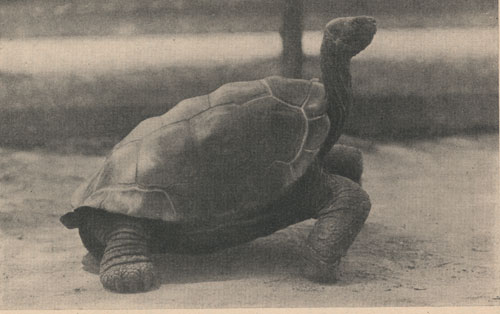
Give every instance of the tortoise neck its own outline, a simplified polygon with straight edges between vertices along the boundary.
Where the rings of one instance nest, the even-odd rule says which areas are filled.
[[[351,109],[353,101],[352,96],[351,78],[350,71],[350,60],[353,56],[346,49],[342,49],[342,44],[333,39],[330,34],[326,33],[321,48],[320,62],[322,74],[322,78],[326,94],[328,107],[327,111],[331,122],[331,126],[330,131],[322,151],[329,151],[338,139]]]

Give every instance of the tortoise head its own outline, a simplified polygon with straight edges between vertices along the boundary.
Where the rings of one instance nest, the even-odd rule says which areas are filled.
[[[365,16],[361,16],[357,17],[348,17],[333,19],[326,25],[323,40],[327,46],[335,46],[337,54],[341,49],[346,55],[346,57],[352,57],[366,48],[371,42],[376,32],[376,22],[374,18]]]

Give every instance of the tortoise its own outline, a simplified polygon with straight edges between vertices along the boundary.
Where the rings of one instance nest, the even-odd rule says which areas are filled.
[[[80,237],[90,256],[100,262],[100,280],[106,289],[122,293],[147,291],[159,286],[152,254],[166,252],[189,254],[206,253],[244,243],[307,219],[316,218],[316,222],[304,245],[302,273],[305,277],[317,282],[335,282],[339,263],[365,222],[371,206],[368,195],[360,186],[362,167],[361,153],[354,148],[336,144],[352,103],[350,60],[370,43],[376,31],[375,19],[363,16],[334,19],[325,26],[320,59],[324,86],[317,79],[307,80],[271,76],[260,80],[225,84],[209,94],[184,100],[162,115],[144,120],[113,148],[100,169],[74,193],[72,200],[73,210],[61,217],[61,222],[69,229],[78,228]]]

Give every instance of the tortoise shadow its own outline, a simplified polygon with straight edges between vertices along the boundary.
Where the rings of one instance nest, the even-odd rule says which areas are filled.
[[[162,284],[171,284],[234,280],[264,277],[273,281],[290,280],[305,280],[301,275],[301,248],[314,224],[314,220],[308,220],[277,232],[269,236],[257,239],[249,243],[214,253],[202,255],[179,255],[169,254],[155,255],[154,259],[160,273]],[[339,278],[335,285],[343,286],[377,280],[385,280],[391,277],[394,270],[392,266],[397,267],[407,259],[405,255],[418,250],[415,246],[418,241],[404,241],[405,245],[404,250],[397,246],[402,243],[394,231],[380,224],[367,223],[355,241],[340,267]]]
[[[155,256],[155,262],[161,274],[163,284],[176,283],[189,283],[213,281],[234,280],[259,277],[283,277],[283,275],[296,277],[300,277],[300,246],[305,240],[312,227],[311,221],[298,224],[277,232],[269,236],[260,238],[245,244],[211,253],[200,255],[188,255],[164,254]]]

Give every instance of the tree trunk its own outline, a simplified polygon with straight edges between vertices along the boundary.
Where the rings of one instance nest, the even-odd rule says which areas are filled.
[[[280,33],[283,47],[281,59],[281,71],[283,76],[293,78],[302,78],[302,72],[303,57],[302,46],[303,18],[304,1],[303,0],[284,0],[284,7],[282,25],[280,29]]]

